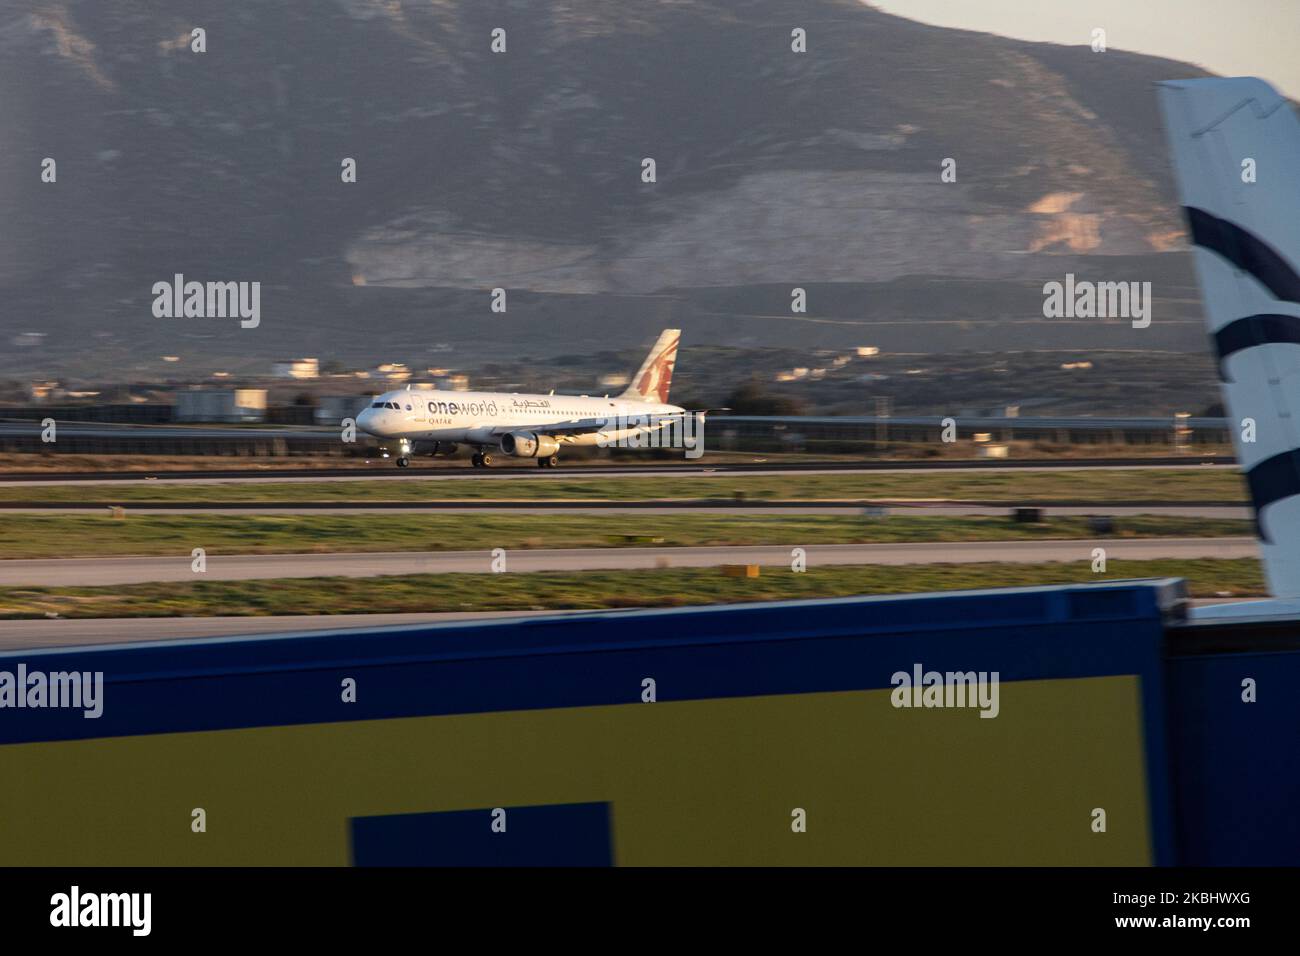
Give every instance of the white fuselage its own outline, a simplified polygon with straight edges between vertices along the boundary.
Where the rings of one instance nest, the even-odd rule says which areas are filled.
[[[646,427],[644,423],[637,427],[636,419],[685,413],[679,406],[649,402],[549,394],[521,394],[415,389],[388,392],[375,398],[357,417],[357,427],[378,438],[427,442],[465,443],[482,447],[496,445],[503,431],[528,432],[533,428],[544,428],[564,423],[607,419],[610,428],[561,436],[566,447],[608,444]],[[630,419],[631,427],[619,428]]]

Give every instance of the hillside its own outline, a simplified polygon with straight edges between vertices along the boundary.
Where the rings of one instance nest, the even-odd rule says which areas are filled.
[[[258,5],[128,0],[17,0],[0,11],[0,122],[8,135],[0,159],[0,322],[5,333],[45,332],[41,346],[0,350],[0,375],[112,368],[143,375],[174,353],[191,369],[255,367],[294,354],[418,362],[424,349],[446,343],[456,355],[547,353],[637,344],[668,323],[685,327],[690,341],[759,347],[880,345],[896,349],[1033,347],[1203,348],[1198,307],[1167,172],[1152,83],[1202,70],[1150,57],[1020,41],[917,24],[848,0],[731,0],[715,2],[440,0],[418,3],[364,0]],[[1041,284],[1072,271],[1090,278],[1155,281],[1156,325],[1140,334],[1121,323],[1051,323],[1041,318]],[[260,280],[263,320],[255,331],[223,319],[154,319],[151,285],[178,272],[197,280]],[[790,287],[809,289],[808,315],[789,315]],[[491,314],[487,289],[508,288],[509,312]],[[58,183],[40,182],[40,160],[58,159]],[[190,52],[189,30],[207,29],[207,53]],[[357,159],[358,182],[340,182],[341,158]],[[808,53],[791,53],[790,30],[807,30]],[[642,158],[656,158],[658,183],[641,183]],[[939,182],[944,157],[957,159],[957,183]],[[490,32],[507,29],[507,52],[490,53]]]

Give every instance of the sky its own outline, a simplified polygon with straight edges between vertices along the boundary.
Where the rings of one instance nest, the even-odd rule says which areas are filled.
[[[1187,61],[1222,75],[1255,75],[1266,79],[1291,99],[1300,99],[1300,0],[868,0],[879,9],[930,24],[989,32],[1020,39],[1076,45],[1090,45],[1094,27],[1105,28],[1108,47]]]

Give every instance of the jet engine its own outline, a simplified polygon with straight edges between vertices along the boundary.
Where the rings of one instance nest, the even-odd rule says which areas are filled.
[[[500,440],[500,446],[503,453],[517,457],[532,458],[538,457],[547,458],[555,454],[559,448],[559,442],[551,436],[525,432],[505,433]]]

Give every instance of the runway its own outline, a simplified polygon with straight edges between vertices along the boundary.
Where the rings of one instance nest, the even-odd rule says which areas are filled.
[[[491,550],[469,551],[235,555],[207,554],[205,572],[192,571],[189,551],[173,556],[0,560],[0,586],[107,586],[154,582],[188,582],[202,580],[252,580],[333,576],[352,577],[455,573],[489,573],[494,570]],[[1002,562],[1034,563],[1090,560],[1092,548],[1103,546],[1109,558],[1134,560],[1257,557],[1258,551],[1254,537],[1094,539],[1038,541],[816,545],[804,546],[808,566],[872,564],[883,565]],[[653,569],[664,567],[712,567],[724,564],[752,564],[789,567],[794,541],[790,545],[762,546],[562,549],[509,551],[505,556],[507,572]]]
[[[453,466],[401,469],[377,460],[372,468],[300,469],[243,469],[222,471],[101,473],[97,472],[14,472],[0,473],[0,482],[8,486],[74,484],[270,483],[340,481],[421,481],[519,479],[558,481],[574,477],[681,477],[743,474],[750,476],[782,476],[792,474],[846,474],[1025,471],[1237,468],[1233,459],[1221,456],[1189,456],[1185,458],[1066,459],[991,459],[913,460],[858,462],[772,462],[760,459],[747,463],[673,463],[650,466],[563,466],[555,470],[510,464],[497,470]]]
[[[844,502],[827,499],[815,501],[755,501],[740,505],[720,504],[705,499],[671,503],[651,502],[593,502],[578,500],[534,501],[505,501],[499,500],[363,503],[314,502],[282,503],[196,503],[129,502],[126,511],[162,515],[204,514],[281,516],[385,514],[499,514],[538,515],[564,513],[611,515],[660,515],[679,514],[722,515],[801,515],[882,516],[882,512],[903,515],[958,516],[1008,516],[1015,506],[1008,503],[981,503],[912,501]],[[1061,505],[1034,503],[1047,516],[1151,516],[1249,519],[1253,512],[1249,506],[1226,503],[1138,504],[1111,505],[1107,503]],[[47,505],[35,503],[0,504],[0,513],[80,514],[104,512],[105,503]]]

